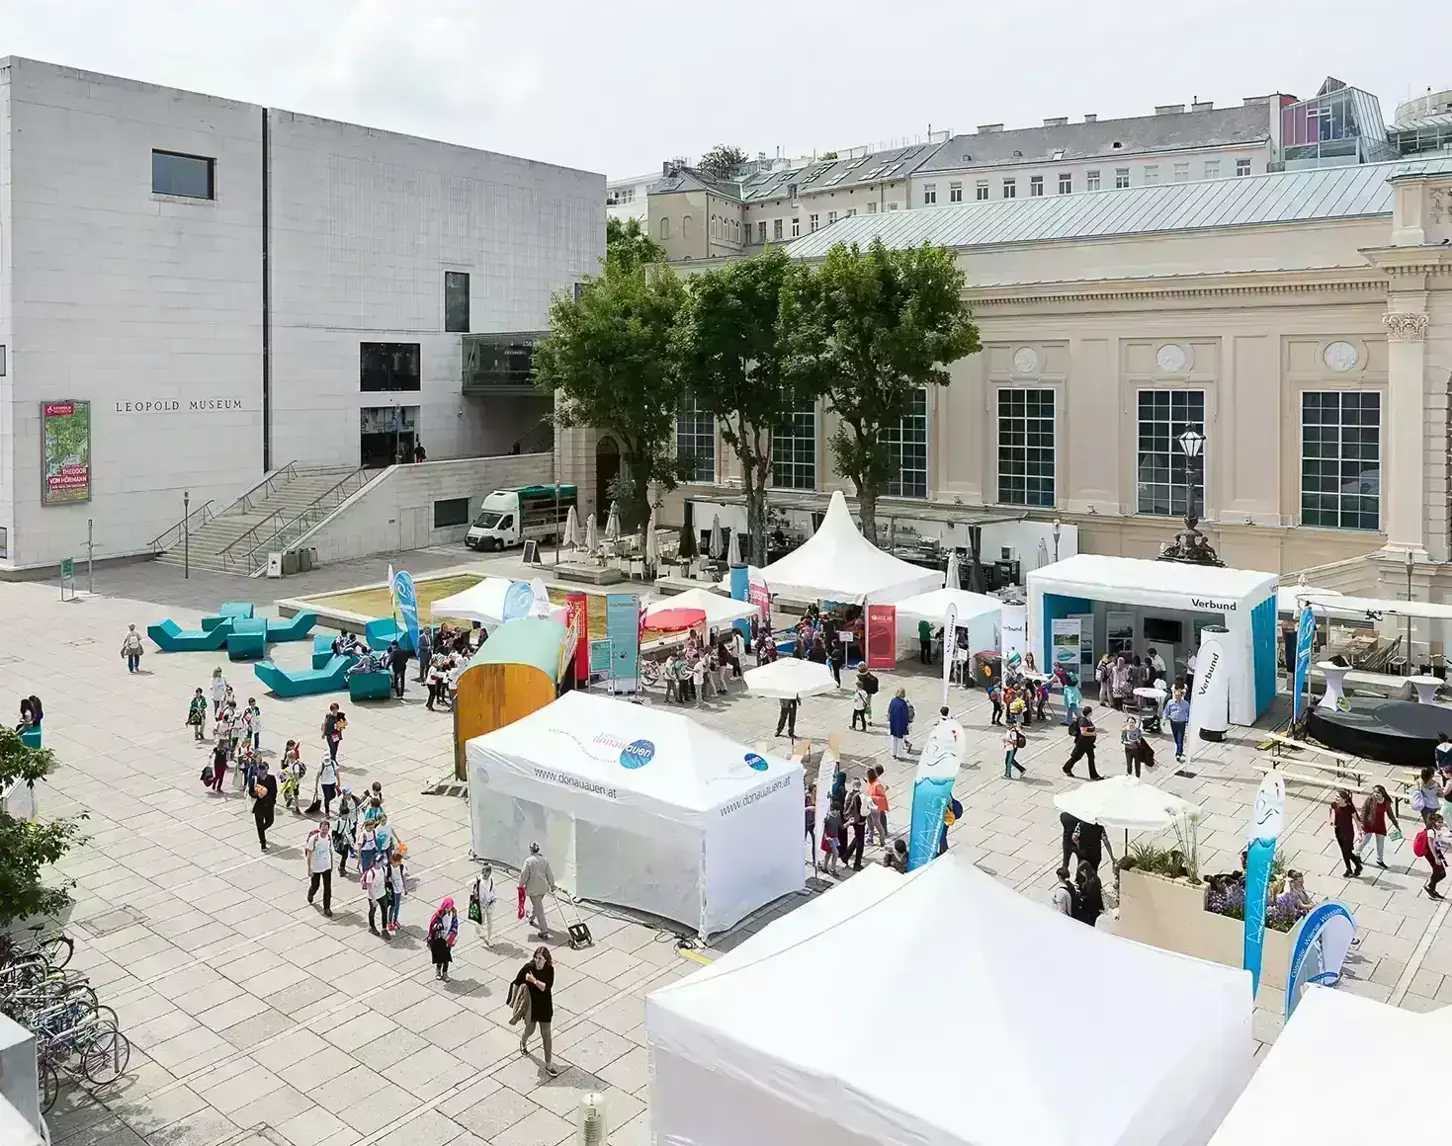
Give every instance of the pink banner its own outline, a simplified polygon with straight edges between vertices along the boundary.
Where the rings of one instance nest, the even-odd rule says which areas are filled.
[[[865,656],[869,669],[894,669],[896,662],[896,611],[893,605],[870,605],[866,607]]]

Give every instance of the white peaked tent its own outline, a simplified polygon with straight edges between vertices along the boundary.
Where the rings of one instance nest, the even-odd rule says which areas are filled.
[[[724,931],[757,909],[805,886],[801,847],[804,780],[801,764],[759,754],[673,711],[638,706],[575,691],[509,725],[467,742],[472,849],[477,856],[518,866],[534,841],[550,861],[559,885],[579,897],[629,907],[682,923],[704,936]]]
[[[431,615],[435,618],[456,618],[478,622],[490,631],[502,623],[505,599],[514,581],[508,578],[486,577],[477,584],[456,594],[434,601],[431,607]],[[550,618],[564,622],[568,611],[562,606],[553,606]]]
[[[771,593],[791,598],[820,599],[854,603],[891,603],[943,586],[944,574],[902,560],[868,542],[853,521],[841,491],[835,491],[821,525],[803,545],[760,571]]]
[[[654,1068],[650,1099],[653,1140],[673,1146],[1141,1146],[1204,1146],[1253,1070],[1249,974],[1133,943],[1084,926],[1004,886],[951,854],[902,877],[877,865],[775,921],[704,969],[647,996],[646,1031]],[[886,1039],[866,1036],[874,1017],[884,1018]]]
[[[651,616],[657,613],[677,609],[698,609],[705,613],[708,628],[713,631],[728,626],[737,620],[748,619],[757,615],[759,611],[757,607],[746,602],[732,599],[704,588],[694,588],[684,592],[655,600],[645,607],[647,625]]]
[[[1284,1146],[1291,1143],[1313,1143],[1317,1146],[1358,1146],[1367,1141],[1367,1118],[1361,1117],[1358,1096],[1400,1094],[1407,1091],[1409,1058],[1425,1047],[1445,1047],[1452,1032],[1452,1011],[1417,1013],[1337,989],[1309,985],[1286,1025],[1264,1057],[1253,1078],[1211,1140],[1211,1146]],[[1348,1037],[1356,1047],[1356,1091],[1350,1102],[1338,1100],[1325,1088],[1344,1072]]]

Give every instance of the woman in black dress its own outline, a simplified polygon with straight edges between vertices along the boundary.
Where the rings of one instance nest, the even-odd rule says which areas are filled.
[[[529,1010],[520,1044],[520,1054],[528,1055],[527,1044],[536,1026],[541,1030],[545,1070],[552,1076],[559,1074],[552,1060],[551,1024],[553,1015],[552,988],[554,981],[554,970],[551,954],[547,947],[539,946],[531,958],[519,971],[513,981],[513,991],[527,990],[529,994]]]

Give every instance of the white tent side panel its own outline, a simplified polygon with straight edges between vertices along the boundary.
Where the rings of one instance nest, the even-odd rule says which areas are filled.
[[[766,794],[750,803],[722,808],[706,831],[704,863],[705,907],[701,930],[703,934],[717,934],[735,925],[762,905],[803,890],[806,881],[803,842],[803,780],[800,767],[774,780]]]

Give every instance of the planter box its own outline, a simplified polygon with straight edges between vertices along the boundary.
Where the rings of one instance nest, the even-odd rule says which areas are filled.
[[[1243,964],[1244,922],[1204,910],[1207,887],[1130,869],[1120,872],[1120,902],[1117,934],[1129,939],[1236,968]],[[1262,959],[1261,985],[1284,990],[1291,953],[1302,923],[1288,933],[1266,929]]]

